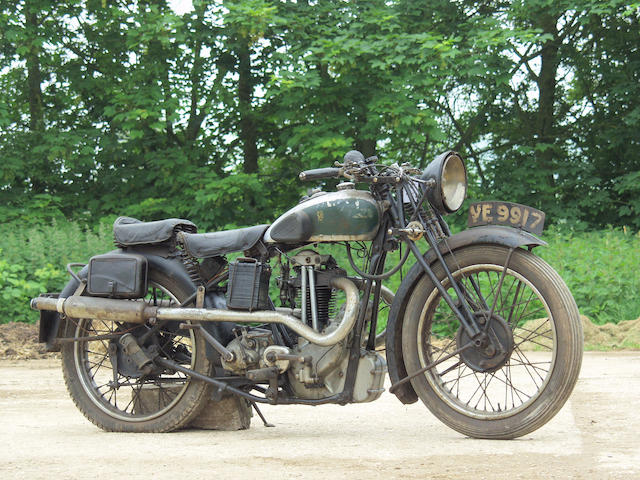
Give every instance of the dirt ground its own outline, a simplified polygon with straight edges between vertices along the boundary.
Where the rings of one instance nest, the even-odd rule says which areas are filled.
[[[618,324],[595,325],[585,316],[581,316],[584,333],[585,350],[613,350],[626,349],[637,350],[640,346],[640,319],[619,322]],[[58,358],[59,354],[46,352],[43,344],[38,344],[38,326],[29,324],[12,322],[0,325],[0,359],[17,360],[52,358]],[[536,330],[535,326],[529,326],[529,330]],[[539,319],[543,321],[547,319]]]
[[[38,343],[38,325],[15,322],[0,324],[0,359],[13,359],[11,360],[24,359],[54,358],[58,355],[54,353],[46,353],[44,344]]]
[[[84,419],[67,396],[57,359],[0,360],[0,478],[184,478],[309,479],[346,478],[459,479],[640,478],[640,352],[589,353],[585,354],[580,378],[572,396],[561,412],[547,425],[524,438],[512,441],[491,441],[468,439],[444,426],[420,404],[403,405],[387,392],[376,402],[342,407],[330,405],[317,407],[292,406],[264,407],[263,411],[276,428],[265,428],[255,416],[249,431],[227,432],[191,430],[168,434],[116,434],[102,432]]]

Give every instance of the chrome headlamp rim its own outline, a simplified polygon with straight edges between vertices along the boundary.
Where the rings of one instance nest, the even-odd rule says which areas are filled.
[[[466,197],[467,187],[467,173],[465,164],[459,154],[453,151],[447,151],[435,158],[425,169],[421,178],[424,180],[431,181],[432,186],[428,187],[427,197],[433,207],[441,214],[448,214],[453,213],[461,208]]]

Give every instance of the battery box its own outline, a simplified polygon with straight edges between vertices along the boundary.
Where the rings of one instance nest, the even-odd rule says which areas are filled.
[[[232,309],[253,311],[254,310],[272,310],[272,305],[269,296],[269,282],[271,271],[269,264],[261,263],[254,259],[248,258],[240,258],[229,264],[229,278],[227,292],[227,304],[228,308]]]

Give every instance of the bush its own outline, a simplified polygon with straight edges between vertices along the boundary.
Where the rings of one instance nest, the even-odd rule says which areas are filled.
[[[572,292],[581,311],[598,324],[611,323],[640,317],[640,272],[640,237],[624,230],[608,230],[592,232],[581,232],[555,227],[542,235],[550,246],[536,248],[535,252],[551,264],[565,280]],[[29,309],[29,299],[43,292],[56,292],[61,290],[69,279],[64,266],[71,262],[86,262],[93,255],[113,249],[111,223],[106,221],[91,230],[75,222],[61,222],[44,225],[25,226],[15,223],[4,224],[0,230],[0,324],[12,321],[35,322],[39,315]],[[343,246],[333,246],[327,250],[335,256],[341,266],[350,270]],[[400,275],[396,275],[384,283],[395,292],[400,283]],[[397,253],[392,253],[387,268],[397,261]],[[405,274],[413,262],[409,259],[403,270]],[[381,322],[386,321],[386,315],[382,314]]]
[[[543,237],[549,242],[549,246],[536,249],[537,253],[554,267],[561,275],[569,287],[582,314],[586,315],[597,324],[615,323],[640,317],[640,234],[633,234],[626,229],[610,229],[602,231],[584,232],[576,232],[555,227]]]
[[[111,227],[103,223],[94,231],[88,230],[73,222],[55,222],[48,226],[36,225],[27,227],[18,223],[4,223],[0,230],[0,324],[14,321],[35,323],[38,318],[38,313],[29,309],[29,300],[40,293],[47,292],[59,292],[70,278],[65,270],[66,264],[73,262],[86,262],[93,255],[113,249]]]

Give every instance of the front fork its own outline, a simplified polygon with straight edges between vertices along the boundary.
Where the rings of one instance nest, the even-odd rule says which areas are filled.
[[[476,295],[478,303],[472,307],[469,301],[471,297],[464,286],[456,281],[440,250],[437,240],[431,229],[425,228],[424,235],[430,247],[434,252],[446,275],[448,280],[458,299],[457,305],[447,290],[439,280],[425,260],[419,248],[413,240],[407,238],[406,242],[417,261],[441,295],[444,300],[458,319],[463,329],[476,347],[486,347],[491,341],[487,333],[497,302],[497,292],[500,292],[514,249],[509,250],[496,290],[493,303],[489,306],[475,280],[470,277],[469,282]]]
[[[504,352],[504,346],[500,344],[500,339],[494,334],[489,336],[489,329],[497,301],[497,293],[494,296],[493,304],[489,307],[477,283],[473,278],[469,277],[470,284],[477,296],[474,307],[476,311],[474,312],[469,301],[471,297],[465,286],[457,282],[445,261],[434,234],[428,227],[424,232],[426,238],[438,261],[442,266],[449,282],[459,300],[459,304],[456,303],[426,261],[420,250],[413,240],[406,238],[406,243],[425,273],[429,277],[444,300],[456,316],[470,341],[462,345],[458,343],[458,348],[454,351],[441,357],[417,371],[411,373],[393,385],[389,390],[392,394],[403,384],[408,382],[413,378],[431,369],[457,355],[462,355],[467,350],[474,347],[487,353],[490,358],[499,352]],[[509,250],[503,270],[497,286],[498,293],[502,286],[514,248]]]
[[[444,300],[454,313],[468,337],[477,348],[486,344],[486,333],[479,327],[474,314],[467,300],[468,296],[454,278],[441,253],[435,233],[430,226],[418,215],[414,213],[408,226],[402,227],[405,223],[403,211],[403,191],[401,187],[395,200],[389,192],[388,200],[390,207],[389,212],[392,218],[392,223],[402,228],[387,230],[387,234],[402,233],[402,239],[408,246],[418,263],[437,289]],[[438,279],[433,271],[427,263],[422,253],[413,239],[417,240],[424,236],[430,248],[434,251],[438,261],[442,266],[449,281],[459,301],[458,307],[447,290]],[[480,300],[482,309],[490,310],[476,283],[472,279],[472,285]],[[414,212],[419,212],[427,191],[426,189],[417,203],[410,199]],[[445,233],[450,235],[450,230],[444,221],[438,217],[438,223]],[[416,231],[411,227],[416,224],[420,225]]]
[[[443,299],[451,309],[458,319],[470,338],[474,339],[480,335],[481,331],[476,322],[473,314],[467,300],[467,296],[463,294],[458,284],[447,265],[430,230],[426,230],[426,237],[428,242],[435,253],[439,262],[442,266],[453,290],[459,300],[460,308],[455,303],[445,287],[441,283],[425,260],[418,246],[411,240],[407,240],[408,246],[419,264],[440,293]]]

